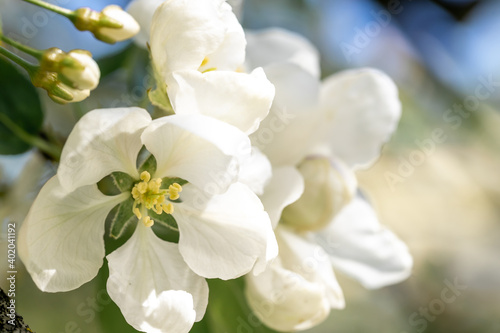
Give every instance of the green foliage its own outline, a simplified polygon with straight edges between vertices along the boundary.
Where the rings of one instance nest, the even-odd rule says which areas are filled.
[[[29,80],[24,77],[13,65],[0,57],[0,85],[1,89],[0,96],[0,154],[21,154],[31,148],[30,142],[32,138],[37,136],[41,128],[43,120],[43,115],[38,95],[34,87]]]

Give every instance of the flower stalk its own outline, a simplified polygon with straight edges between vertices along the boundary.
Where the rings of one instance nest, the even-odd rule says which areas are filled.
[[[60,160],[62,150],[60,147],[53,144],[39,137],[30,134],[25,131],[14,122],[4,113],[0,113],[0,122],[16,135],[19,138],[25,142],[37,148],[51,157],[56,161]]]

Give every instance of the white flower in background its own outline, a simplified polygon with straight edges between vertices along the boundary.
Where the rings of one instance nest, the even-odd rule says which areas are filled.
[[[248,275],[246,293],[251,308],[266,325],[278,331],[296,331],[311,328],[326,318],[331,309],[344,308],[344,299],[333,272],[333,268],[359,280],[366,288],[378,288],[402,281],[411,273],[412,259],[405,244],[390,231],[379,224],[375,212],[358,190],[354,171],[369,166],[378,158],[381,148],[396,128],[401,112],[396,86],[385,74],[373,69],[350,70],[336,74],[320,82],[318,54],[307,41],[297,35],[278,29],[272,29],[248,35],[247,62],[249,66],[263,66],[267,76],[276,88],[276,96],[269,115],[261,124],[259,130],[251,135],[252,142],[264,152],[273,165],[273,177],[260,197],[271,218],[280,249],[278,257],[263,274],[256,276]]]
[[[122,228],[134,221],[138,221],[134,234],[124,245],[107,256],[110,272],[107,288],[111,297],[118,305],[128,323],[138,330],[149,332],[188,332],[193,323],[203,317],[208,299],[208,288],[204,278],[234,279],[253,270],[256,275],[264,270],[268,261],[277,255],[277,246],[268,216],[257,196],[246,186],[238,182],[238,162],[250,153],[250,143],[246,135],[234,127],[214,119],[200,115],[176,115],[152,120],[145,110],[138,108],[94,110],[82,117],[71,133],[64,148],[57,174],[47,182],[40,192],[23,224],[20,234],[20,256],[38,287],[47,292],[67,291],[77,288],[94,277],[102,265],[105,253],[103,236],[105,220],[112,208],[120,204],[117,215],[126,217]],[[103,177],[118,172],[128,174],[129,184],[118,181],[117,185],[123,190],[120,195],[108,196],[101,193],[96,185]],[[164,224],[174,219],[179,232],[179,244],[169,243],[158,238],[150,227],[155,223]],[[138,171],[136,164],[138,154],[143,146],[156,158],[156,167]]]
[[[224,0],[171,0],[163,2],[148,0],[134,0],[127,9],[140,23],[144,31],[150,26],[150,36],[140,35],[141,44],[145,47],[144,40],[149,40],[153,65],[161,79],[166,85],[166,91],[175,113],[197,113],[204,114],[234,125],[246,133],[252,133],[258,128],[260,121],[266,117],[274,96],[274,89],[261,68],[257,68],[249,74],[244,73],[245,50],[246,42],[243,30],[231,8]]]

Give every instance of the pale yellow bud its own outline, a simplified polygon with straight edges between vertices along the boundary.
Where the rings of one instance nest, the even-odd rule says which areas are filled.
[[[340,165],[333,164],[329,158],[325,157],[310,157],[299,164],[298,168],[304,179],[304,183],[305,187],[302,196],[295,202],[284,209],[281,219],[283,223],[301,231],[309,231],[318,230],[324,227],[331,222],[334,217],[354,196],[356,189],[356,181],[354,176],[350,170]]]

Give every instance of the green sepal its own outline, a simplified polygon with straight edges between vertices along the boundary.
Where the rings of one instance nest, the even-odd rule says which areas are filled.
[[[150,101],[155,107],[159,109],[164,113],[163,116],[170,115],[174,114],[174,112],[169,98],[166,92],[166,85],[162,84],[161,86],[154,89],[148,89],[148,97]]]
[[[112,178],[115,186],[123,193],[124,192],[131,192],[131,191],[133,187],[136,182],[136,180],[126,173],[120,172],[113,172],[111,175]]]
[[[152,70],[156,87],[153,89],[148,89],[148,98],[155,108],[161,112],[155,112],[154,118],[157,118],[163,116],[171,115],[175,113],[174,111],[167,93],[167,86],[161,74],[157,70],[153,63]],[[149,50],[149,43],[148,48]]]
[[[133,210],[134,199],[130,196],[129,198],[120,204],[119,204],[110,226],[110,237],[117,239],[124,234],[124,232],[129,226],[133,225],[133,221],[137,221],[137,217],[134,215]]]
[[[9,62],[0,57],[0,87],[2,87],[2,92],[0,95],[0,154],[20,154],[30,149],[31,145],[28,143],[30,138],[37,137],[43,122],[43,114],[39,98],[36,90],[28,79],[26,78]]]
[[[138,170],[139,174],[140,174],[144,171],[148,171],[152,176],[156,170],[157,166],[156,158],[151,154],[150,156],[146,158],[140,166]]]
[[[156,213],[152,210],[148,210],[148,215],[156,222],[172,230],[177,231],[178,231],[178,226],[176,221],[174,217],[170,214],[165,213],[159,214]]]

